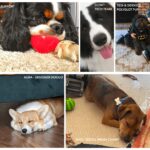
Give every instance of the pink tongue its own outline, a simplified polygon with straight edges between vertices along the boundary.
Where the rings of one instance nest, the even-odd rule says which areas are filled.
[[[108,47],[103,47],[100,51],[100,53],[104,59],[108,59],[108,58],[112,57],[112,47],[110,46],[106,46]]]

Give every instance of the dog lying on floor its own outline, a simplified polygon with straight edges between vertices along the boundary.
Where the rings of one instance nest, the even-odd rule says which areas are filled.
[[[30,102],[23,105],[22,105],[15,110],[13,109],[9,109],[9,113],[13,120],[11,122],[11,127],[16,130],[21,132],[23,134],[30,134],[36,131],[44,131],[52,127],[57,125],[57,121],[56,119],[61,117],[64,113],[64,108],[63,99],[61,98],[58,98],[54,99],[49,99],[37,101]]]
[[[129,142],[134,138],[132,137],[137,136],[140,131],[142,124],[144,125],[146,121],[146,115],[142,112],[140,108],[132,98],[130,97],[113,82],[107,78],[103,76],[89,75],[87,78],[87,83],[85,91],[85,96],[88,101],[94,102],[104,110],[104,115],[102,121],[103,124],[118,128],[119,128],[119,132],[121,139],[125,141],[125,142]]]

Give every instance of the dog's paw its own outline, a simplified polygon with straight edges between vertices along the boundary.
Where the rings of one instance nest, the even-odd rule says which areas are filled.
[[[141,55],[142,53],[142,51],[136,51],[136,55]]]
[[[39,128],[38,131],[40,132],[42,132],[48,129],[45,128]]]
[[[54,121],[54,126],[57,126],[58,125],[57,120],[55,123]]]

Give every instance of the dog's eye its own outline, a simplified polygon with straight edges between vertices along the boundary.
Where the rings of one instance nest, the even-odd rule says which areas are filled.
[[[139,134],[140,130],[138,129],[136,129],[133,136],[135,137]]]
[[[130,127],[130,125],[126,120],[126,126],[129,127]]]
[[[32,123],[33,121],[34,120],[29,120],[28,123]]]
[[[17,123],[22,124],[22,122],[20,121]]]

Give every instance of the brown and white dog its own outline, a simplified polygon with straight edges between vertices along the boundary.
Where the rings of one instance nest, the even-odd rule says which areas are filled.
[[[56,98],[54,99],[49,99],[36,101],[25,103],[27,104],[22,105],[15,110],[13,109],[9,109],[9,113],[12,118],[11,125],[12,128],[16,130],[21,132],[23,134],[31,134],[32,132],[39,131],[44,131],[52,127],[57,125],[57,119],[64,115],[64,108],[63,99],[61,98]]]
[[[91,75],[88,76],[87,85],[85,91],[85,96],[88,101],[95,102],[102,110],[103,108],[104,114],[102,120],[103,124],[118,128],[119,128],[119,132],[121,139],[125,141],[125,142],[129,142],[134,138],[132,137],[137,136],[140,131],[141,125],[143,124],[144,126],[146,119],[146,115],[142,112],[140,108],[135,101],[122,90],[113,82],[104,76],[100,75],[97,76]]]

